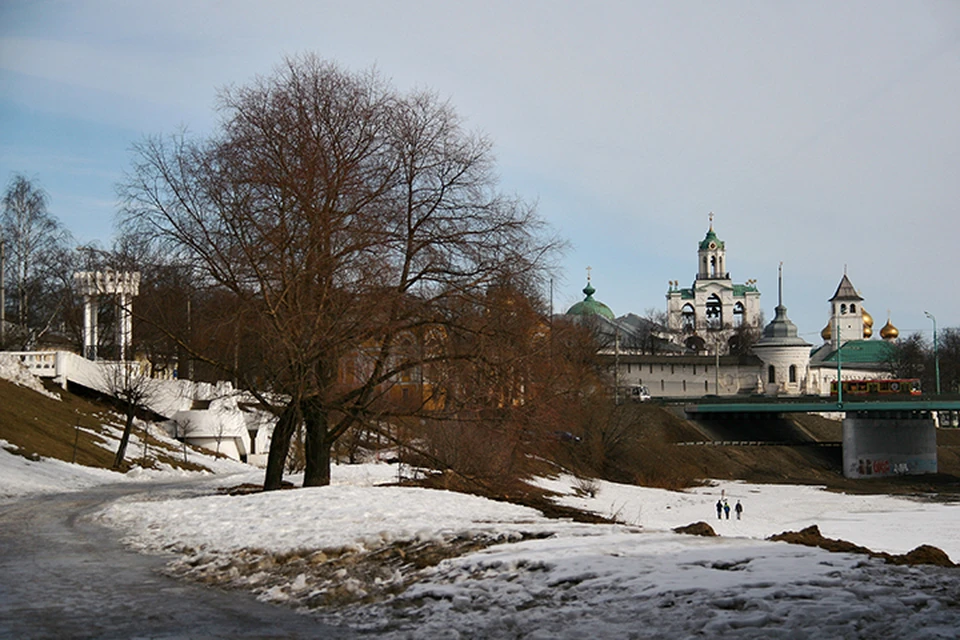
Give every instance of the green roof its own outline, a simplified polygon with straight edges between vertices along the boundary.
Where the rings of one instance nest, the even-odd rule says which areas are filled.
[[[842,344],[842,358],[841,363],[860,364],[877,364],[890,362],[895,354],[895,346],[885,341],[879,340],[853,340]],[[821,362],[837,362],[837,351],[835,350],[822,358]],[[817,349],[814,353],[823,349],[830,349],[829,345],[825,345]]]
[[[716,243],[717,248],[722,249],[724,248],[724,242],[718,239],[717,235],[715,233],[711,223],[711,225],[703,241],[699,245],[699,250],[705,250],[709,249],[709,245],[711,241]]]
[[[740,284],[733,284],[733,297],[744,297],[745,293],[750,292],[755,292],[758,290],[756,286],[752,285]]]
[[[593,295],[596,291],[588,281],[587,286],[582,290],[585,295],[584,300],[575,304],[567,311],[567,315],[588,316],[598,315],[606,318],[610,320],[615,320],[615,316],[611,309],[605,304],[594,299]]]

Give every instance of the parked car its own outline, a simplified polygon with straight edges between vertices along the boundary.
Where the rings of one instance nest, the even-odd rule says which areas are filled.
[[[650,400],[651,398],[648,388],[645,386],[640,385],[636,385],[631,388],[631,396],[634,401],[639,402],[645,402]]]

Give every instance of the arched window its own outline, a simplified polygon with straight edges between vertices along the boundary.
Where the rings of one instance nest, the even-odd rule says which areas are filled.
[[[797,372],[796,365],[790,365],[789,370],[789,383],[797,383]]]
[[[855,313],[856,311],[856,306],[855,304],[851,304],[850,307],[850,311],[851,313]]]
[[[717,259],[714,255],[710,259],[710,271],[709,275],[716,278],[718,269],[717,266]]]
[[[734,327],[739,327],[743,325],[745,310],[743,303],[738,301],[734,306],[733,311],[733,320]]]
[[[682,331],[691,331],[695,330],[695,309],[691,304],[686,303],[681,310]]]
[[[840,312],[841,314],[845,314],[847,310],[846,304],[841,304],[840,308]]]
[[[706,325],[708,329],[721,329],[723,325],[722,306],[720,299],[716,294],[712,294],[706,301]]]
[[[775,367],[771,364],[768,368],[768,383],[775,383],[776,381],[775,371]]]

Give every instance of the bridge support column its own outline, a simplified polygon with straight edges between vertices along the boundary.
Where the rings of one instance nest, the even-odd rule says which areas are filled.
[[[843,461],[845,477],[854,478],[900,475],[912,475],[937,472],[937,449],[936,426],[929,412],[911,411],[890,412],[865,411],[861,412],[849,412],[843,422]]]

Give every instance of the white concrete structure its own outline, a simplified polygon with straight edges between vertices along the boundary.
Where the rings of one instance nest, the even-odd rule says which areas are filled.
[[[276,418],[258,407],[253,398],[233,388],[232,384],[224,381],[214,384],[184,380],[152,378],[145,362],[91,361],[71,352],[59,351],[41,351],[37,352],[4,352],[20,361],[32,374],[42,378],[52,378],[65,389],[69,382],[110,396],[117,369],[128,368],[135,376],[145,376],[144,383],[147,391],[145,405],[154,414],[169,419],[163,424],[172,437],[185,437],[188,443],[215,451],[238,460],[246,460],[252,464],[264,464]]]
[[[125,360],[132,341],[132,317],[131,310],[132,298],[139,294],[140,272],[91,271],[74,273],[74,283],[77,290],[84,298],[84,327],[83,331],[84,357],[91,360],[97,360],[99,297],[105,295],[114,296],[117,310],[116,342],[118,349],[118,360]]]

